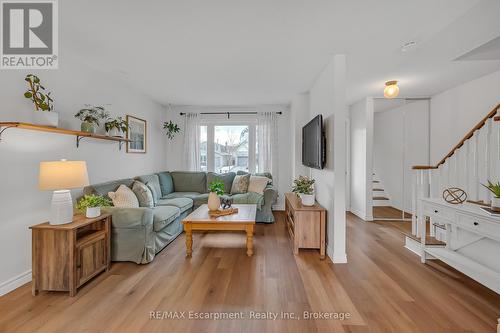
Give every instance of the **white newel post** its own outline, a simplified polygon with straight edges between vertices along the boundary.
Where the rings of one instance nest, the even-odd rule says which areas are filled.
[[[414,173],[412,179],[412,231],[411,229],[412,235],[417,236],[418,232],[417,221],[417,194],[418,172],[417,170],[413,170]]]

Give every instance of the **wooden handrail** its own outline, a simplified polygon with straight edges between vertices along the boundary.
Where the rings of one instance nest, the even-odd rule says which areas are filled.
[[[463,137],[460,141],[443,159],[438,162],[436,166],[413,166],[412,169],[415,170],[420,170],[437,169],[440,165],[444,164],[446,160],[454,154],[456,150],[463,146],[466,140],[470,139],[473,136],[474,132],[482,128],[490,118],[494,118],[495,121],[500,121],[500,116],[495,116],[500,108],[500,104],[498,104],[475,126]]]

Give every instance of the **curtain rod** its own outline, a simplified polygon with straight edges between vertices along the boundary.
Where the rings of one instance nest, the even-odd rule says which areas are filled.
[[[206,115],[227,115],[228,117],[231,115],[243,115],[258,114],[258,112],[202,112],[197,114]],[[280,115],[282,114],[282,111],[278,111],[273,113]],[[185,112],[181,112],[180,115],[183,116],[187,114]]]

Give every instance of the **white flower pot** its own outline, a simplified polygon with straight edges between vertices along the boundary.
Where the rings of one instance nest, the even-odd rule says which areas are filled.
[[[120,131],[122,130],[115,128],[113,128],[106,132],[107,136],[116,137],[123,137],[123,131]]]
[[[93,218],[97,217],[101,215],[101,207],[87,207],[86,210],[86,217],[89,218]]]
[[[307,206],[313,206],[315,203],[315,195],[314,193],[309,195],[307,194],[298,193],[302,203],[302,205]]]
[[[50,111],[35,111],[34,110],[32,120],[33,118],[33,123],[38,125],[54,127],[58,127],[58,125],[59,117],[57,112]]]
[[[493,211],[500,212],[500,198],[494,197],[493,197],[491,201],[491,208]]]
[[[214,192],[210,192],[209,194],[208,201],[208,209],[211,210],[218,210],[220,206],[220,200],[219,196],[215,193]]]

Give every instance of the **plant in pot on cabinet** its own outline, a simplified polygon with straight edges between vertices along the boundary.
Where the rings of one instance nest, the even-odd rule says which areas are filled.
[[[305,176],[298,176],[300,177],[294,180],[294,184],[292,190],[295,193],[300,197],[301,201],[304,206],[313,206],[315,203],[315,199],[314,186],[315,180]]]
[[[100,120],[105,119],[109,117],[109,115],[102,106],[92,106],[87,104],[84,108],[80,110],[75,114],[75,118],[77,118],[82,121],[81,126],[81,131],[89,133],[95,133],[95,126],[99,126]]]
[[[220,181],[214,181],[209,184],[209,191],[210,191],[208,199],[208,206],[209,210],[214,211],[219,209],[220,205],[220,198],[224,193],[224,183]]]
[[[492,210],[496,212],[500,212],[500,181],[495,184],[490,181],[489,180],[487,185],[482,184],[492,193],[491,207],[491,211]]]
[[[31,100],[35,106],[35,110],[33,116],[33,121],[35,124],[54,127],[58,127],[58,119],[59,121],[58,113],[53,111],[53,100],[50,92],[45,93],[45,87],[40,83],[40,79],[36,76],[32,74],[29,74],[24,78],[28,85],[28,90],[24,93],[24,97]]]
[[[107,207],[111,206],[111,201],[103,196],[95,195],[85,195],[77,204],[77,209],[81,211],[85,211],[85,216],[88,218],[93,218],[97,217],[101,215],[101,207]]]
[[[128,123],[127,121],[122,119],[122,117],[118,117],[114,119],[110,118],[105,123],[105,127],[106,133],[108,136],[119,137],[124,137],[124,133],[128,130]]]

